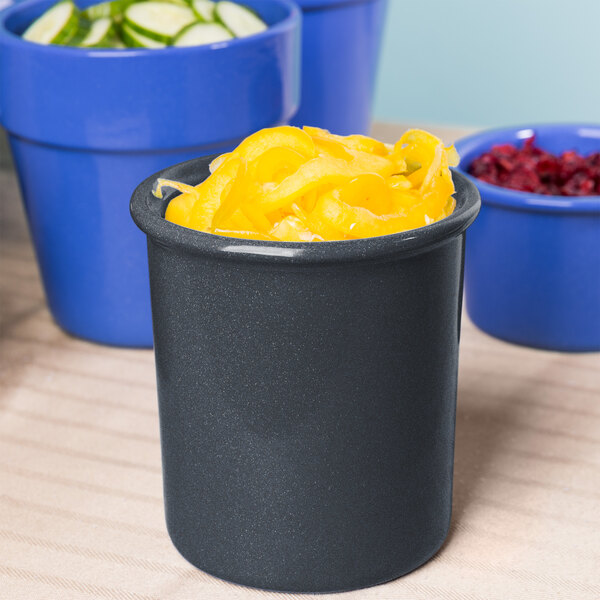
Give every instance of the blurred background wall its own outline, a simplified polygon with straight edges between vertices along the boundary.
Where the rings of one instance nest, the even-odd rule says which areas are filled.
[[[485,126],[554,121],[575,121],[600,122],[600,0],[390,0],[377,87],[374,119],[380,121],[406,121],[430,124]]]

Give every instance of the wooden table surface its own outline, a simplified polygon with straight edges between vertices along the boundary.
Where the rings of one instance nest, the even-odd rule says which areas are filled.
[[[25,226],[14,173],[6,167],[0,173],[0,600],[84,600],[91,598],[114,600],[180,600],[349,598],[399,600],[441,599],[448,600],[598,600],[600,596],[600,365],[599,354],[562,354],[530,350],[491,339],[464,318],[459,382],[453,520],[448,540],[433,560],[408,576],[381,586],[357,592],[327,596],[288,595],[248,589],[220,581],[196,569],[180,557],[168,539],[164,522],[156,396],[152,351],[107,348],[71,338],[58,329],[47,311],[32,248]],[[390,139],[396,135],[394,127],[378,127],[379,136]],[[446,140],[462,132],[446,131]]]

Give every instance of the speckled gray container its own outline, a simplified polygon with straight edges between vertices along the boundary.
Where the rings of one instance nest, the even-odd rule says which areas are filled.
[[[160,201],[150,194],[155,175],[136,188],[131,207],[134,220],[148,236],[148,243],[161,431],[167,528],[176,547],[193,565],[221,578],[254,587],[291,592],[332,592],[366,587],[401,576],[426,562],[442,545],[450,523],[458,352],[465,232],[480,208],[476,188],[463,177],[455,173],[457,209],[449,218],[428,227],[385,237],[343,242],[285,243],[240,240],[197,232],[169,223],[162,218],[170,196]],[[196,185],[208,175],[209,157],[168,168],[159,175]]]

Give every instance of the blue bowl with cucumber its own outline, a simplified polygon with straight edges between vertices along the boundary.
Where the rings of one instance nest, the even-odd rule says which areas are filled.
[[[129,217],[129,197],[139,181],[171,164],[227,150],[258,129],[288,122],[297,109],[299,97],[299,61],[300,12],[291,0],[244,0],[244,7],[231,2],[122,1],[77,7],[69,0],[32,0],[11,6],[0,14],[0,122],[7,131],[50,310],[57,323],[67,332],[89,340],[118,346],[151,347],[152,333],[146,241]]]

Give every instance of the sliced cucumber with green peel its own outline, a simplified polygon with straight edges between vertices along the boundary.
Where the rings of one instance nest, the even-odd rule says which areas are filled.
[[[128,48],[118,36],[115,36],[110,44],[111,45],[106,46],[107,49],[126,49]]]
[[[227,0],[223,0],[216,3],[215,12],[216,20],[222,24],[238,38],[246,37],[257,34],[267,29],[267,25],[252,11],[248,8]]]
[[[163,48],[170,45],[187,47],[212,44],[257,34],[265,30],[267,26],[255,12],[249,8],[228,0],[215,1],[211,0],[107,0],[91,6],[80,12],[72,0],[60,0],[28,27],[22,37],[27,40],[41,44],[54,44],[88,48]]]
[[[182,30],[175,38],[173,42],[173,46],[183,47],[184,46],[198,46],[221,42],[233,39],[232,34],[221,25],[214,23],[193,23]]]
[[[82,17],[91,21],[98,19],[109,17],[113,17],[121,13],[121,0],[112,0],[114,1],[104,2],[90,6],[81,12]]]
[[[138,0],[112,0],[90,6],[84,10],[81,14],[82,17],[91,21],[101,18],[110,17],[118,24],[122,19],[124,12],[129,5],[137,1]],[[178,0],[183,2],[185,0]]]
[[[66,45],[78,47],[81,42],[88,34],[91,29],[92,22],[91,22],[86,19],[81,18],[81,14],[78,20],[78,27],[76,31],[72,37],[71,37]]]
[[[215,3],[211,0],[191,0],[191,7],[194,12],[200,21],[207,23],[212,23],[215,19]]]
[[[77,45],[81,47],[112,47],[116,33],[115,32],[112,19],[108,17],[104,17],[93,21],[89,27],[86,35]]]
[[[196,17],[191,8],[164,2],[150,0],[129,5],[124,14],[124,21],[129,28],[150,39],[167,44],[186,26],[196,21]]]
[[[181,6],[183,6],[189,8],[190,8],[190,3],[185,0],[160,0],[158,1]]]
[[[165,42],[160,42],[139,33],[131,28],[126,23],[121,26],[121,36],[127,47],[134,48],[143,48],[160,49],[166,47]]]
[[[22,37],[26,40],[40,44],[56,44],[63,45],[68,43],[78,31],[79,25],[79,11],[71,0],[63,0],[49,9],[30,25],[24,33]]]

